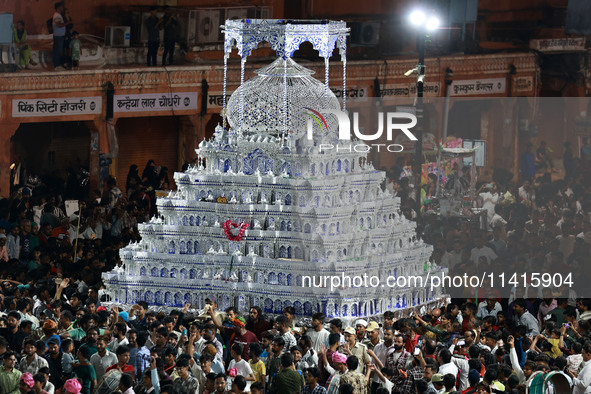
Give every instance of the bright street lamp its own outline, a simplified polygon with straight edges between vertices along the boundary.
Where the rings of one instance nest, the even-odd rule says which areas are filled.
[[[432,31],[436,30],[439,26],[440,21],[439,20],[437,17],[432,16],[426,21],[425,26],[428,31]]]
[[[420,10],[415,10],[417,11],[412,12],[409,17],[411,23],[415,26],[420,26],[424,24],[426,19],[426,16],[424,12]]]
[[[422,149],[423,141],[423,128],[422,124],[423,112],[423,92],[425,76],[425,43],[429,32],[435,31],[439,26],[440,22],[436,15],[431,14],[428,16],[423,10],[415,10],[409,16],[409,22],[418,31],[417,42],[417,48],[419,56],[418,63],[415,69],[409,71],[404,75],[409,76],[412,72],[416,70],[417,78],[416,82],[417,90],[416,112],[417,122],[416,132],[417,140],[415,143],[415,162],[413,166],[416,182],[416,191],[415,195],[417,207],[417,215],[420,215],[421,209],[421,181],[423,157]]]

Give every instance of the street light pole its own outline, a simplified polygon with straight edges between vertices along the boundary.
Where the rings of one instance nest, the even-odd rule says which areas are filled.
[[[419,57],[417,68],[417,81],[416,85],[417,91],[417,100],[415,108],[417,121],[416,132],[417,141],[415,143],[415,161],[414,165],[416,182],[415,183],[416,188],[415,193],[417,212],[417,216],[421,214],[422,176],[423,152],[423,96],[425,72],[425,62],[424,58],[425,54],[425,46],[426,36],[422,29],[417,36],[417,46]]]
[[[415,158],[413,166],[415,180],[415,193],[417,216],[419,216],[421,211],[421,203],[422,185],[421,178],[422,174],[423,154],[423,92],[426,69],[425,64],[425,47],[428,32],[436,30],[439,25],[439,19],[434,15],[428,17],[423,10],[416,10],[409,15],[409,22],[414,26],[418,33],[417,38],[417,48],[419,57],[417,67],[413,70],[409,70],[405,75],[409,76],[415,70],[417,74],[417,81],[416,83],[417,95],[415,107],[417,122],[415,130],[417,139],[415,142]]]

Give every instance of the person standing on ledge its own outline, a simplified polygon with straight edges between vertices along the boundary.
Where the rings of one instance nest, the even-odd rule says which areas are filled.
[[[153,6],[150,10],[150,17],[147,18],[145,22],[145,26],[148,32],[148,42],[147,65],[148,67],[157,65],[157,54],[159,46],[160,41],[160,31],[162,23],[162,20],[157,17],[157,7]]]
[[[164,51],[162,57],[162,67],[166,66],[166,58],[168,54],[168,63],[169,65],[173,64],[173,59],[174,55],[175,45],[178,23],[178,18],[176,15],[172,15],[171,10],[169,6],[164,6],[164,15],[161,21],[161,24],[164,31]]]
[[[62,58],[64,48],[66,29],[67,24],[62,15],[64,11],[64,6],[62,2],[58,2],[53,5],[55,10],[52,21],[53,25],[53,37],[54,41],[53,46],[53,60],[54,70],[59,70],[60,66],[64,70],[66,69],[63,67]]]

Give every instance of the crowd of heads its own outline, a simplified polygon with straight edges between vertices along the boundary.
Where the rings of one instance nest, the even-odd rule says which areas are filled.
[[[322,313],[298,317],[294,308],[287,307],[280,316],[266,316],[258,306],[244,312],[233,307],[219,311],[215,300],[206,300],[206,309],[156,310],[143,301],[131,306],[111,306],[100,276],[120,264],[118,249],[141,238],[136,225],[155,215],[155,190],[168,187],[166,170],[149,161],[140,178],[137,166],[132,166],[123,192],[112,177],[105,182],[104,191],[85,201],[81,200],[69,216],[61,195],[25,188],[0,201],[0,299],[1,303],[0,332],[0,390],[83,392],[149,392],[155,386],[163,393],[288,392],[342,393],[525,392],[525,387],[538,375],[554,372],[562,375],[575,387],[585,380],[584,364],[591,358],[591,301],[581,280],[590,277],[588,259],[591,236],[589,189],[591,177],[577,176],[554,182],[549,172],[519,186],[485,185],[478,190],[487,218],[445,219],[433,214],[418,217],[420,237],[433,245],[432,264],[446,268],[449,275],[513,272],[571,273],[573,284],[567,291],[561,286],[533,287],[529,277],[525,286],[513,283],[504,294],[489,283],[478,291],[466,286],[453,290],[444,306],[430,310],[419,308],[403,316],[390,310],[369,320],[326,319]],[[401,181],[396,192],[407,193],[408,182]]]

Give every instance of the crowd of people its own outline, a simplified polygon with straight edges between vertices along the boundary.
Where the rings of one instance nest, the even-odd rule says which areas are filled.
[[[24,187],[0,202],[0,357],[0,393],[207,393],[354,394],[443,393],[523,393],[539,374],[560,374],[576,394],[591,391],[591,300],[585,292],[585,279],[589,277],[589,248],[591,237],[588,160],[583,160],[570,177],[556,181],[544,174],[516,185],[484,184],[479,193],[490,216],[488,229],[467,220],[447,220],[435,215],[418,216],[420,236],[433,245],[432,262],[446,268],[450,275],[522,268],[573,274],[574,285],[567,290],[514,286],[507,296],[491,286],[478,291],[470,288],[447,289],[451,296],[441,308],[413,310],[410,317],[400,318],[392,310],[368,320],[326,319],[322,313],[301,317],[289,306],[282,315],[265,317],[258,306],[244,312],[233,307],[219,311],[215,300],[208,300],[205,310],[195,311],[187,304],[183,310],[156,311],[143,301],[131,306],[111,305],[101,281],[101,274],[120,264],[118,249],[141,238],[136,225],[155,215],[155,190],[169,186],[167,171],[149,160],[141,176],[136,165],[132,165],[123,192],[112,177],[106,183],[103,192],[79,203],[78,209],[68,217],[62,196]],[[400,181],[393,189],[403,198],[409,182]]]

